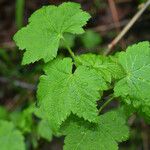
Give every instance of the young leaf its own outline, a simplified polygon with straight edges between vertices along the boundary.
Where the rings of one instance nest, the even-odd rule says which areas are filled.
[[[69,150],[73,149],[80,150],[116,150],[119,148],[118,147],[117,143],[120,142],[127,140],[129,133],[128,127],[125,124],[125,118],[121,114],[116,111],[112,111],[104,114],[99,117],[99,120],[97,125],[91,124],[88,123],[90,122],[86,122],[76,117],[72,116],[68,119],[70,121],[66,121],[61,128],[62,131],[65,136],[66,134],[65,141],[64,150]]]
[[[10,122],[5,121],[1,120],[0,121],[0,149],[3,150],[25,150],[24,138],[19,130],[15,129],[13,124]]]
[[[79,56],[76,56],[76,61],[78,66],[82,65],[87,66],[95,70],[99,73],[99,77],[100,75],[106,82],[110,82],[113,80],[111,79],[116,79],[120,78],[124,75],[124,71],[120,64],[118,64],[116,60],[113,56],[109,58],[110,57],[100,56],[102,55],[88,54],[83,54]]]
[[[60,41],[63,37],[64,32],[65,33],[80,34],[84,32],[83,28],[82,28],[86,23],[90,17],[91,16],[87,13],[81,10],[81,6],[79,4],[71,2],[67,2],[57,6],[47,6],[43,7],[32,14],[32,15],[29,19],[29,24],[25,27],[23,28],[15,34],[14,39],[19,48],[23,50],[26,49],[26,51],[24,54],[23,60],[22,64],[27,64],[32,63],[43,58],[46,63],[56,57]]]
[[[37,131],[39,136],[49,141],[53,140],[52,139],[52,131],[49,125],[48,121],[43,119],[43,120],[40,121],[38,125]]]
[[[32,116],[33,112],[33,106],[29,107],[25,109],[22,111],[15,111],[10,114],[10,119],[14,124],[17,128],[18,128],[24,133],[30,133],[32,130],[33,124],[33,120]]]
[[[138,108],[138,110],[143,112],[146,115],[150,117],[150,98],[149,100],[150,94],[150,90],[149,92],[150,86],[150,47],[149,42],[142,42],[138,44],[136,44],[127,48],[126,52],[121,52],[119,55],[119,61],[122,66],[126,72],[126,76],[119,81],[115,86],[115,90],[114,88],[115,94],[117,96],[121,96],[123,100],[127,103],[132,105],[134,108]]]
[[[82,117],[86,119],[87,120],[95,122],[98,116],[97,117],[98,114],[96,106],[96,102],[100,97],[100,90],[104,90],[107,89],[107,86],[103,80],[97,73],[96,71],[92,70],[91,70],[87,67],[81,66],[76,69],[74,73],[72,73],[72,69],[73,65],[72,60],[69,58],[64,58],[63,60],[59,59],[54,60],[54,61],[47,64],[44,70],[45,70],[46,75],[41,76],[37,94],[38,94],[38,98],[39,100],[42,113],[45,112],[45,114],[53,125],[55,128],[59,126],[67,117],[72,112],[80,117]]]
[[[84,47],[90,49],[90,48],[94,48],[99,45],[102,41],[102,40],[101,36],[97,33],[91,30],[87,30],[84,34],[80,36],[81,40],[82,44],[83,42]]]

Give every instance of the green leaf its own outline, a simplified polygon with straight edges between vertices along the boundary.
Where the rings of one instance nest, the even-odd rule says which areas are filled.
[[[79,4],[71,2],[67,2],[57,6],[47,6],[43,7],[32,14],[32,15],[29,19],[29,24],[25,27],[23,28],[15,34],[14,39],[19,48],[23,50],[26,49],[26,51],[24,54],[23,60],[22,64],[27,64],[32,63],[38,60],[43,59],[45,63],[53,59],[57,56],[57,53],[60,41],[63,37],[64,32],[65,33],[80,34],[84,32],[83,28],[82,28],[86,23],[90,17],[91,16],[87,13],[81,10],[81,6]]]
[[[3,150],[25,150],[24,138],[19,130],[15,129],[13,124],[10,122],[5,121],[1,120],[0,121],[0,149]]]
[[[35,107],[34,110],[34,115],[39,118],[40,118],[41,121],[39,122],[38,126],[37,131],[40,137],[41,137],[49,141],[51,141],[52,137],[53,134],[55,137],[60,137],[61,135],[59,131],[60,130],[53,130],[52,127],[51,123],[50,123],[45,114],[45,112],[42,112],[41,108],[37,107]]]
[[[32,106],[30,107],[29,107],[25,109],[22,111],[15,111],[10,114],[10,118],[11,120],[17,128],[18,128],[24,133],[30,133],[32,130],[33,124],[33,120],[32,116],[33,112],[34,111]]]
[[[116,58],[112,56],[110,57],[106,57],[101,55],[89,54],[83,54],[81,55],[76,57],[77,66],[78,66],[82,65],[87,66],[97,71],[100,77],[101,76],[106,82],[110,82],[114,79],[118,79],[120,78],[124,75],[124,71],[120,64],[119,65]]]
[[[100,34],[97,33],[91,30],[87,30],[83,35],[81,35],[80,39],[81,37],[81,42],[83,43],[84,47],[90,49],[90,48],[94,48],[99,45],[102,41]]]
[[[123,78],[117,83],[116,84],[114,89],[116,97],[117,96],[121,96],[124,101],[129,105],[129,104],[135,108],[137,108],[137,110],[142,112],[146,115],[150,117],[150,98],[149,100],[150,94],[150,48],[149,42],[142,42],[137,44],[136,44],[127,48],[126,52],[123,52],[119,54],[119,61],[122,66],[126,72],[126,76]]]
[[[107,86],[101,77],[100,78],[96,71],[92,70],[87,67],[81,66],[76,69],[74,73],[72,73],[73,66],[72,60],[69,58],[64,58],[63,60],[59,59],[54,60],[54,61],[47,64],[44,70],[45,70],[46,75],[41,76],[37,94],[38,94],[38,99],[40,103],[40,105],[41,113],[45,113],[45,115],[53,125],[53,127],[57,128],[70,114],[72,112],[80,117],[82,117],[87,120],[95,122],[98,116],[97,117],[98,113],[96,106],[96,101],[99,100],[100,96],[100,91],[103,90],[107,89]]]
[[[43,119],[43,120],[40,121],[38,125],[37,131],[39,136],[49,141],[53,140],[52,139],[52,131],[48,122],[48,121]]]
[[[99,119],[98,124],[91,124],[88,122],[86,122],[76,117],[72,116],[62,125],[61,129],[64,135],[66,135],[65,140],[64,150],[73,150],[71,149],[78,150],[116,150],[118,149],[118,145],[117,143],[127,140],[128,136],[129,136],[129,132],[128,128],[125,124],[125,119],[121,113],[121,115],[116,111],[111,111],[113,112],[104,113],[106,114],[100,116]]]

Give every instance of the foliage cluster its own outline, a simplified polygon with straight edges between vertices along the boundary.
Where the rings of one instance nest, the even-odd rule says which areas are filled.
[[[150,75],[150,47],[149,42],[141,42],[128,47],[126,51],[117,53],[114,55],[108,56],[98,55],[90,53],[78,55],[75,55],[71,48],[72,42],[68,41],[66,37],[81,34],[83,34],[83,42],[88,41],[85,45],[89,48],[91,48],[89,36],[90,38],[92,33],[89,31],[85,36],[83,27],[90,18],[90,15],[86,12],[82,10],[79,4],[70,2],[66,2],[58,6],[45,6],[33,13],[29,20],[29,24],[25,27],[24,27],[15,34],[14,39],[17,45],[21,50],[25,50],[22,62],[23,65],[33,63],[42,59],[45,63],[43,69],[44,73],[40,78],[37,91],[38,106],[32,106],[23,111],[19,116],[14,114],[8,116],[8,121],[2,117],[8,114],[3,109],[0,109],[2,113],[0,124],[0,144],[2,150],[24,150],[25,146],[22,133],[29,133],[33,128],[33,118],[32,114],[39,118],[39,124],[36,125],[35,133],[44,138],[50,141],[53,135],[58,136],[65,136],[64,150],[70,150],[74,149],[79,150],[118,150],[118,143],[127,140],[129,136],[129,128],[127,124],[128,117],[135,113],[136,113],[144,118],[148,123],[150,119]],[[113,100],[117,100],[119,104],[118,108],[109,111],[104,113],[104,108]],[[60,46],[64,47],[70,55],[71,57],[60,56],[58,50]],[[95,44],[99,43],[101,39],[96,36]],[[103,97],[106,92],[107,96]],[[12,144],[8,143],[8,139]],[[19,131],[16,127],[20,129]]]

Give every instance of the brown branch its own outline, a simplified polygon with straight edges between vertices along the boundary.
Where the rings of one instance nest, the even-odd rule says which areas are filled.
[[[17,87],[24,88],[24,89],[33,90],[31,91],[36,90],[36,86],[32,84],[17,80],[11,79],[4,77],[0,77],[0,82],[3,83],[7,84],[10,83]]]
[[[149,131],[148,127],[145,123],[144,120],[141,120],[141,124],[142,128],[141,134],[143,142],[143,149],[145,150],[149,150],[150,146],[149,148]]]
[[[118,28],[125,26],[129,21],[130,20],[124,20],[120,22],[120,24],[115,25],[114,23],[108,24],[110,25],[102,25],[95,27],[89,29],[96,31],[97,32],[105,32],[111,30],[112,30],[117,27]]]
[[[16,46],[14,42],[12,41],[8,41],[10,42],[5,42],[1,44],[0,45],[1,48],[5,48],[14,49]]]
[[[148,7],[150,4],[150,0],[148,0],[145,4],[144,6],[143,4],[143,6],[134,16],[130,21],[118,35],[108,46],[108,50],[105,51],[104,55],[106,55],[110,53],[112,49],[122,38],[129,30],[140,17],[143,13]]]
[[[111,12],[114,24],[117,32],[119,32],[120,31],[119,26],[120,28],[120,24],[117,10],[114,0],[108,0],[109,5]]]

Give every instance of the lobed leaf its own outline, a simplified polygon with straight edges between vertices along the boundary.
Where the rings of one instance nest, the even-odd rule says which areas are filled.
[[[75,73],[72,73],[72,69],[73,65],[72,60],[69,58],[64,58],[63,60],[59,59],[54,60],[54,61],[47,64],[44,70],[45,70],[46,75],[41,76],[37,94],[40,104],[40,108],[42,113],[45,113],[45,115],[49,120],[52,125],[53,123],[53,127],[58,127],[70,114],[72,112],[80,117],[82,117],[87,120],[94,122],[96,121],[98,116],[97,117],[98,113],[96,106],[96,101],[99,100],[100,96],[100,91],[102,91],[108,88],[107,85],[102,78],[98,75],[96,71],[90,69],[90,68],[83,66],[78,67],[74,72]]]
[[[61,129],[63,134],[66,135],[65,140],[64,150],[68,150],[72,149],[77,150],[116,150],[118,149],[118,145],[117,143],[127,140],[128,136],[129,136],[129,132],[128,128],[125,124],[125,118],[121,114],[116,111],[111,111],[113,112],[104,113],[106,114],[100,116],[99,119],[98,124],[91,124],[88,122],[86,122],[76,117],[72,116],[62,125]]]
[[[0,149],[3,150],[25,150],[24,138],[19,130],[15,129],[14,125],[10,122],[5,121],[1,120],[0,121]]]
[[[117,82],[114,89],[116,97],[117,96],[121,96],[123,100],[124,101],[140,111],[150,118],[150,91],[149,93],[150,85],[150,47],[149,42],[143,42],[136,44],[127,48],[126,52],[121,52],[119,55],[119,62],[122,66],[126,72],[126,76],[121,79],[121,80]]]
[[[93,69],[98,72],[99,76],[101,76],[106,82],[110,82],[114,79],[118,79],[122,77],[123,75],[124,77],[124,71],[120,64],[118,63],[116,58],[112,56],[110,57],[106,57],[101,55],[89,54],[83,54],[79,56],[76,56],[77,67],[78,66],[82,65],[84,66],[91,67],[89,68]]]
[[[45,6],[33,13],[29,19],[29,24],[25,27],[23,28],[15,34],[14,39],[18,47],[22,50],[26,50],[24,54],[23,60],[22,62],[23,64],[27,64],[32,63],[41,59],[43,59],[45,63],[53,59],[57,56],[57,53],[60,41],[63,37],[64,33],[80,34],[84,32],[83,28],[82,28],[86,23],[90,17],[91,16],[87,13],[81,10],[81,6],[79,4],[71,2],[67,2],[57,6]]]

